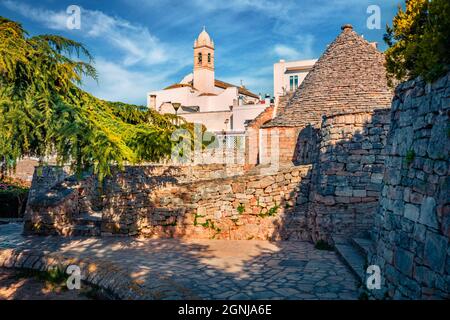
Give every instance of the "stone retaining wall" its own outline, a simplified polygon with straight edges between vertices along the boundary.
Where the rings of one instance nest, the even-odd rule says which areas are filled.
[[[258,151],[262,154],[261,164],[282,165],[293,165],[296,158],[294,153],[295,151],[299,134],[301,128],[293,127],[275,127],[271,128],[261,128],[262,148]]]
[[[110,178],[106,178],[102,185],[98,185],[97,179],[87,172],[80,178],[69,174],[68,169],[56,166],[45,166],[36,168],[24,217],[25,227],[25,232],[31,232],[39,234],[57,234],[70,235],[73,231],[75,219],[84,214],[99,213],[104,206],[105,197],[103,195],[111,182]],[[155,188],[168,183],[195,181],[236,176],[244,173],[243,165],[227,165],[216,164],[212,165],[184,166],[165,166],[161,165],[133,166],[126,167],[123,171],[112,169],[112,175],[116,180],[124,176],[129,177],[129,184],[135,187],[140,186],[149,192]]]
[[[106,192],[109,196],[103,212],[104,232],[135,235],[140,234],[151,237],[177,237],[231,239],[309,239],[309,234],[304,220],[300,221],[305,212],[294,211],[296,204],[304,204],[307,200],[309,166],[303,167],[292,167],[270,175],[253,174],[226,179],[172,184],[149,193],[142,189],[128,188],[127,179],[117,179],[118,190],[112,183]]]
[[[406,298],[413,299],[450,298],[450,179],[449,175],[450,159],[450,73],[433,84],[426,84],[420,80],[406,82],[398,87],[392,104],[391,127],[387,151],[386,170],[380,205],[376,218],[374,236],[377,246],[370,263],[381,266],[385,283],[383,287],[389,296],[397,299]]]
[[[89,176],[82,180],[66,179],[28,205],[26,216],[26,229],[30,232],[41,234],[55,234],[70,235],[78,217],[86,213],[98,212],[102,215],[102,235],[143,235],[149,237],[177,237],[231,239],[310,239],[303,207],[307,204],[310,166],[301,166],[282,169],[278,172],[266,175],[256,172],[224,178],[216,178],[218,171],[203,174],[204,179],[207,175],[210,180],[202,180],[195,174],[191,176],[158,168],[127,167],[124,172],[116,172],[104,181],[101,194],[97,187],[95,177]],[[198,174],[202,169],[194,168]],[[162,174],[157,176],[155,170]]]
[[[315,240],[320,239],[331,241],[330,236],[356,236],[365,234],[372,228],[374,216],[381,190],[384,167],[386,136],[389,126],[389,109],[384,109],[376,111],[345,114],[332,116],[325,118],[319,131],[318,160],[314,165],[309,208],[309,223],[313,229],[313,236]]]

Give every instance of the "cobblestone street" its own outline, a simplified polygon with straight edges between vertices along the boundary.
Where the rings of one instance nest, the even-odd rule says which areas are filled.
[[[311,243],[293,241],[287,242],[211,240],[191,240],[187,241],[171,239],[159,240],[124,238],[89,238],[25,237],[21,235],[21,225],[17,224],[0,225],[0,249],[26,249],[37,250],[44,253],[58,253],[66,257],[93,258],[118,265],[126,269],[130,277],[145,285],[159,278],[163,278],[175,284],[177,289],[184,291],[184,296],[193,299],[358,299],[357,280],[338,258],[335,252],[315,250]]]

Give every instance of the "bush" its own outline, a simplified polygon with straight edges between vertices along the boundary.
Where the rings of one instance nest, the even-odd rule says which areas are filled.
[[[28,197],[28,193],[29,189],[25,186],[7,181],[0,181],[0,203],[2,204],[0,207],[0,217],[9,218],[17,218],[22,217],[25,209],[26,202]]]
[[[323,240],[318,240],[315,245],[315,249],[320,250],[328,251],[332,251],[334,250],[334,246],[333,246],[327,242]]]
[[[395,86],[397,83],[420,76],[430,82],[435,80],[450,70],[450,52],[449,48],[450,40],[450,1],[446,0],[406,0],[406,9],[399,8],[398,12],[393,21],[392,27],[387,26],[387,31],[384,38],[389,47],[386,52],[386,66],[389,82],[391,86]]]

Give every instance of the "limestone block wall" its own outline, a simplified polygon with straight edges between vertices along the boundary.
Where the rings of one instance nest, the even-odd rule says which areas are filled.
[[[36,166],[34,170],[33,176],[28,198],[28,202],[32,202],[39,193],[48,190],[56,184],[61,182],[71,174],[69,168],[58,166]]]
[[[386,170],[383,181],[384,185],[375,224],[374,237],[377,247],[370,260],[381,267],[384,282],[380,295],[386,292],[390,297],[415,299],[450,298],[450,179],[449,175],[450,161],[450,73],[433,84],[426,84],[419,79],[403,83],[398,87],[392,104],[391,127],[387,149]]]
[[[352,113],[332,116],[324,118],[319,136],[317,161],[313,165],[312,182],[308,214],[314,240],[322,239],[331,242],[331,236],[360,236],[369,232],[373,226],[374,216],[381,190],[384,168],[386,136],[389,128],[389,109],[382,109],[377,111]]]
[[[139,185],[133,186],[129,184],[129,177],[118,178],[115,183],[110,183],[107,192],[108,196],[103,212],[103,232],[113,234],[143,235],[149,237],[176,237],[230,239],[309,239],[309,233],[306,224],[305,211],[296,211],[296,205],[307,202],[309,166],[301,167],[292,167],[270,175],[250,174],[228,178],[203,181],[169,184],[149,192]]]
[[[105,198],[103,194],[109,189],[112,182],[110,178],[105,179],[102,185],[98,185],[97,179],[88,172],[79,178],[70,174],[70,169],[57,166],[43,166],[35,169],[24,218],[24,231],[42,234],[56,234],[71,235],[77,217],[86,213],[99,212],[103,209]],[[244,173],[244,165],[228,165],[215,164],[211,165],[181,166],[148,165],[144,166],[128,166],[122,171],[112,169],[113,180],[128,177],[130,186],[140,186],[148,192],[156,187],[171,183],[214,179],[240,175]]]
[[[261,129],[263,142],[259,151],[262,155],[262,164],[284,165],[288,164],[292,165],[294,163],[295,157],[294,153],[295,151],[300,128],[296,127],[273,127],[269,128],[265,128]]]
[[[319,135],[320,130],[316,128],[311,125],[308,125],[300,131],[297,139],[296,146],[294,151],[294,155],[293,162],[296,164],[311,164],[317,162],[318,151]]]
[[[247,168],[251,168],[259,163],[259,159],[260,135],[260,128],[263,124],[272,119],[274,112],[274,106],[268,107],[247,125],[246,131],[245,142],[245,163]]]
[[[262,174],[256,171],[242,175],[217,177],[219,171],[217,166],[192,167],[193,174],[189,175],[184,170],[171,167],[128,167],[122,172],[118,171],[104,181],[100,193],[94,176],[87,176],[80,181],[69,178],[53,187],[27,206],[26,231],[39,234],[54,234],[69,235],[73,233],[77,218],[86,213],[93,212],[102,213],[101,230],[103,235],[142,235],[148,237],[173,237],[235,239],[310,239],[309,229],[306,223],[306,210],[302,210],[306,203],[309,191],[309,180],[310,166],[290,167],[271,174]]]

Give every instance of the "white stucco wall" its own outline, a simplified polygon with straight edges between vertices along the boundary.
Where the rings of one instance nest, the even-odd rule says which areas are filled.
[[[196,96],[190,91],[194,91],[189,87],[183,87],[167,90],[154,91],[147,94],[147,107],[151,108],[150,103],[150,95],[156,95],[156,109],[158,112],[161,105],[166,102],[177,102],[183,105],[188,106],[192,106],[191,102],[195,101],[191,98]]]
[[[310,70],[314,65],[317,60],[313,58],[312,60],[308,60],[288,61],[280,60],[280,62],[274,64],[274,91],[275,103],[278,104],[278,97],[282,96],[284,92],[283,87],[286,91],[290,91],[290,76],[298,75],[298,85],[300,85]],[[306,69],[308,70],[295,70],[298,69]]]
[[[246,105],[234,107],[232,112],[233,116],[233,126],[232,131],[245,131],[245,120],[252,120],[265,110],[269,105],[265,104],[256,104],[254,105]]]
[[[184,118],[189,122],[202,124],[205,125],[208,131],[216,132],[220,132],[224,130],[226,131],[230,130],[230,118],[233,112],[229,111],[221,111],[217,112],[211,112],[191,113],[181,114],[180,116]],[[225,121],[228,120],[228,123]]]
[[[150,109],[150,95],[156,95],[156,111],[175,113],[174,110],[160,110],[161,105],[167,102],[175,103],[174,102],[180,103],[184,106],[198,106],[202,112],[229,111],[231,106],[233,106],[234,102],[238,97],[238,89],[235,87],[231,87],[224,90],[219,88],[217,91],[217,95],[213,96],[206,95],[202,95],[197,91],[189,87],[182,87],[173,89],[150,92],[147,97],[147,105]]]

